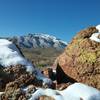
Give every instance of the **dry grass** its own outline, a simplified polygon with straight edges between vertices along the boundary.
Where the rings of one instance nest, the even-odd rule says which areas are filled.
[[[30,49],[25,48],[23,49],[21,49],[26,58],[27,58],[33,62],[34,64],[35,65],[39,67],[43,67],[48,66],[48,67],[52,65],[54,62],[57,56],[58,57],[63,51],[64,50],[59,50],[52,48],[28,48]]]

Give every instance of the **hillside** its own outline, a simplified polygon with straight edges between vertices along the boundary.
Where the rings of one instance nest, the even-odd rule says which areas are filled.
[[[62,49],[63,50],[58,50],[54,48],[29,48],[31,49],[27,48],[21,48],[22,51],[26,58],[27,58],[33,62],[34,64],[35,65],[40,68],[43,67],[48,67],[52,66],[55,60],[64,50]]]

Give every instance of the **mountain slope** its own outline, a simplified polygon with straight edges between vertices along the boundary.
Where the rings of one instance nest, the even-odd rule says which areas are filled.
[[[56,38],[56,37],[46,34],[39,33],[41,34],[29,34],[25,36],[17,36],[12,38],[12,42],[13,41],[17,44],[18,44],[19,47],[26,48],[37,48],[38,47],[43,48],[47,48],[50,47],[48,48],[52,47],[58,49],[62,49],[66,47],[67,43],[61,40]]]

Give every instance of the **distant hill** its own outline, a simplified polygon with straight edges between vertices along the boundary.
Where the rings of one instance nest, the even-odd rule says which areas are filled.
[[[29,34],[25,36],[16,36],[12,38],[10,38],[12,41],[16,43],[19,47],[24,48],[38,48],[36,47],[43,48],[49,48],[64,49],[66,47],[67,43],[53,36],[47,34],[43,34],[42,33],[38,34]]]

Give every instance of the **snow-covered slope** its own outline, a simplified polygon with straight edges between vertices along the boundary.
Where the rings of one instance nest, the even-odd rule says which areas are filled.
[[[25,66],[28,72],[29,71],[33,71],[34,69],[31,63],[24,58],[21,54],[17,47],[15,46],[17,45],[15,45],[11,42],[5,39],[0,39],[0,64],[5,67],[13,65],[22,64],[20,65],[25,65]]]
[[[41,34],[29,34],[25,36],[18,36],[11,39],[16,42],[19,46],[20,47],[32,48],[33,46],[33,48],[40,47],[44,48],[51,47],[59,49],[62,49],[66,47],[67,43],[61,40],[56,38],[56,37],[46,34],[45,34],[39,33]]]
[[[71,85],[67,88],[66,89],[61,91],[49,89],[43,89],[41,88],[37,89],[37,91],[36,92],[32,94],[32,97],[28,100],[37,100],[39,97],[44,95],[53,97],[55,100],[100,100],[100,91],[99,91],[96,89],[92,87],[85,85],[81,83],[76,83],[72,85]]]
[[[22,56],[21,52],[16,46],[16,45],[9,41],[5,39],[0,39],[0,65],[4,67],[8,67],[12,65],[12,66],[20,64],[25,66],[27,71],[31,73],[37,74],[36,75],[36,77],[44,82],[42,83],[44,84],[51,84],[52,82],[52,81],[44,76],[41,72],[41,71],[34,67],[32,63]]]

